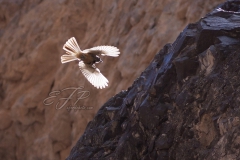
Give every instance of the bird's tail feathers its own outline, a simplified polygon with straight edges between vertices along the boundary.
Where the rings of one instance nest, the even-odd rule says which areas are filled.
[[[61,62],[64,63],[70,62],[76,60],[78,60],[75,56],[71,55],[62,55],[61,58]]]
[[[81,51],[80,47],[79,47],[77,42],[75,38],[74,37],[70,38],[64,45],[63,48],[66,52],[67,54],[71,55],[75,55],[80,52],[81,52]]]

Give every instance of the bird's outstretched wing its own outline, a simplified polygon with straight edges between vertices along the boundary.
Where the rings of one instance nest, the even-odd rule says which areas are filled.
[[[83,53],[88,53],[97,54],[101,54],[103,56],[107,56],[118,57],[120,53],[118,48],[113,46],[96,46],[98,47],[94,47],[89,49],[83,50]]]
[[[82,52],[81,51],[80,47],[79,47],[77,42],[75,38],[74,37],[70,38],[64,45],[63,48],[66,52],[66,53],[70,55],[74,55],[75,57],[76,53]]]
[[[94,66],[96,65],[90,65],[84,64],[81,60],[79,63],[79,67],[81,71],[83,74],[91,84],[95,87],[99,89],[99,88],[101,89],[106,87],[107,85],[108,87],[108,82],[109,82],[101,73],[99,69]]]

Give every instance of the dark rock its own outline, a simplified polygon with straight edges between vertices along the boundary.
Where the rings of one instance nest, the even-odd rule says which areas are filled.
[[[240,7],[240,1],[230,0],[220,6],[196,23],[188,25],[178,37],[174,43],[166,45],[155,57],[152,62],[148,67],[126,92],[124,91],[111,98],[99,111],[92,122],[88,125],[85,132],[71,152],[68,159],[159,159],[212,159],[240,159],[240,111],[239,107],[240,101]]]

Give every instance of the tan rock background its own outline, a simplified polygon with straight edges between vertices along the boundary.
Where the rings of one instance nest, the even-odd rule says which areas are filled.
[[[0,0],[0,159],[10,160],[15,159],[65,159],[76,142],[82,134],[87,124],[104,102],[119,91],[127,89],[146,67],[157,52],[167,43],[172,43],[188,23],[194,22],[225,0],[178,0],[154,0],[150,1],[140,0],[55,0],[48,1],[35,0]],[[97,65],[101,71],[110,81],[108,89],[98,90],[85,80],[77,66],[77,62],[61,65],[60,56],[64,53],[62,47],[66,40],[73,36],[76,38],[82,49],[100,45],[114,45],[120,49],[121,53],[119,58],[103,57],[104,63]],[[67,103],[60,109],[55,109],[62,105],[74,90],[63,90],[70,87],[76,88],[81,86],[85,87],[75,92]],[[67,110],[68,106],[73,105],[78,99],[76,106],[83,108],[76,110]],[[80,96],[86,96],[90,93],[89,97],[78,100]],[[48,97],[51,91],[51,96],[56,96],[43,101]]]

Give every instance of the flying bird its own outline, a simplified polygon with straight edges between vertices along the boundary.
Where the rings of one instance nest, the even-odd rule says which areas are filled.
[[[103,62],[99,56],[101,55],[104,56],[118,57],[120,53],[118,48],[117,48],[113,46],[99,46],[88,49],[86,49],[82,51],[79,46],[75,38],[71,37],[65,44],[64,43],[63,50],[65,50],[67,54],[62,55],[61,58],[61,62],[64,63],[70,62],[76,60],[80,61],[79,62],[79,67],[81,71],[88,81],[95,87],[99,89],[105,88],[108,84],[109,81],[102,75],[100,71],[95,65],[95,63]]]

